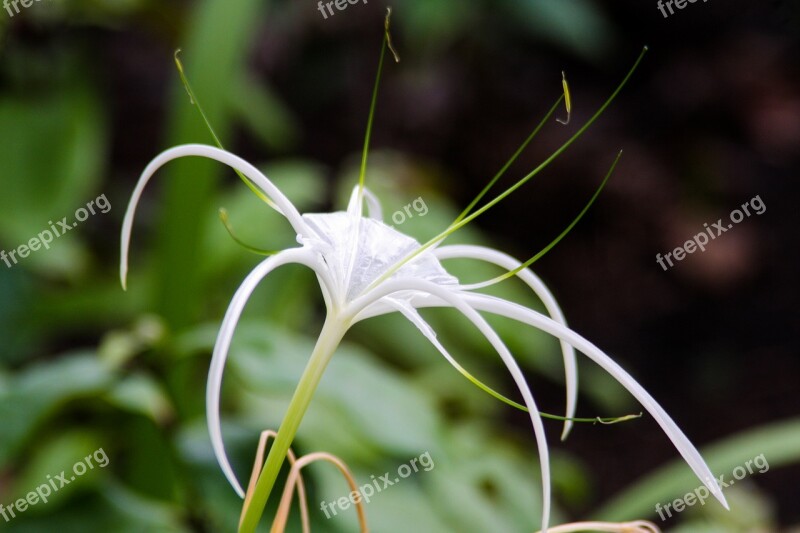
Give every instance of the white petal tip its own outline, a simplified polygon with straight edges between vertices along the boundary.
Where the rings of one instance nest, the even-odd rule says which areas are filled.
[[[567,439],[572,429],[573,425],[572,421],[566,421],[561,435],[560,439],[563,443]]]
[[[720,492],[719,492],[715,494],[714,495],[723,507],[728,511],[730,511],[730,507],[726,499],[722,493]]]
[[[120,269],[119,273],[120,283],[123,291],[127,291],[127,275],[128,267],[127,262],[124,258],[120,264]]]
[[[730,511],[729,505],[723,493],[721,488],[716,481],[716,479],[707,479],[705,485],[711,493],[719,502],[726,510]]]

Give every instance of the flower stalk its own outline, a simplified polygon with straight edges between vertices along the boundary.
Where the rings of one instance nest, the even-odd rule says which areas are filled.
[[[256,529],[273,489],[275,482],[302,420],[330,360],[350,325],[348,320],[344,319],[335,310],[328,314],[317,342],[288,407],[273,444],[269,452],[263,469],[254,490],[248,507],[244,510],[239,530],[240,533],[252,533]]]

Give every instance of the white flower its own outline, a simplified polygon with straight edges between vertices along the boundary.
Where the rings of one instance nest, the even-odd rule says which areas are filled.
[[[256,286],[277,267],[292,263],[302,264],[316,273],[327,309],[325,325],[287,413],[260,479],[252,504],[263,509],[283,459],[327,363],[347,330],[360,320],[397,311],[410,320],[449,362],[465,373],[438,340],[436,334],[416,310],[425,307],[452,307],[464,315],[485,337],[494,348],[511,374],[529,412],[538,447],[543,489],[542,531],[547,531],[551,496],[548,452],[544,427],[531,391],[521,370],[507,347],[480,313],[492,313],[535,327],[560,339],[565,363],[567,392],[567,417],[573,417],[577,390],[577,375],[573,348],[583,353],[608,372],[630,391],[659,424],[695,473],[715,497],[727,508],[727,503],[715,478],[694,446],[649,393],[603,351],[568,327],[555,300],[540,279],[527,268],[516,273],[543,302],[551,317],[512,302],[477,292],[483,284],[463,285],[442,267],[441,260],[467,258],[494,264],[511,271],[522,263],[498,251],[481,246],[421,246],[418,242],[383,223],[378,200],[364,188],[355,187],[347,212],[301,215],[289,200],[253,165],[224,150],[204,145],[184,145],[167,150],[152,161],[145,170],[131,198],[122,229],[120,278],[125,287],[129,241],[135,209],[146,184],[160,167],[176,158],[198,156],[217,160],[241,172],[270,199],[296,232],[299,246],[282,251],[264,260],[246,277],[230,303],[214,348],[207,388],[207,417],[213,448],[224,473],[240,497],[244,493],[226,457],[220,428],[219,401],[224,366],[236,325],[245,305]],[[362,205],[366,201],[369,217],[362,216]],[[569,432],[570,424],[566,421],[563,436]]]

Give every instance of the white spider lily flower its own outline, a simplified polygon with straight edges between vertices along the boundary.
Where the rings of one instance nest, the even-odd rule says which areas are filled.
[[[315,271],[327,309],[325,324],[273,445],[251,503],[263,509],[287,451],[326,366],[345,333],[353,324],[374,316],[397,312],[408,318],[453,366],[470,378],[439,341],[434,330],[419,316],[418,308],[446,306],[456,309],[477,328],[499,355],[513,379],[529,413],[538,448],[543,490],[542,530],[547,531],[551,497],[548,449],[542,420],[524,374],[505,344],[480,313],[500,315],[541,330],[560,339],[565,363],[567,391],[567,418],[574,415],[577,384],[574,348],[604,368],[628,390],[656,420],[701,481],[724,506],[728,506],[715,477],[690,441],[649,393],[605,353],[567,326],[560,308],[542,281],[527,268],[515,273],[543,302],[551,318],[519,304],[477,292],[484,284],[463,285],[444,268],[441,261],[455,258],[480,260],[512,271],[523,263],[493,249],[475,246],[422,247],[417,241],[382,222],[379,201],[361,185],[354,189],[347,211],[322,214],[300,214],[293,204],[254,166],[227,151],[210,146],[194,144],[175,147],[160,154],[147,166],[132,196],[123,222],[120,272],[123,288],[126,283],[128,248],[135,210],[145,186],[159,168],[173,159],[190,156],[206,157],[224,163],[241,172],[274,202],[274,207],[286,218],[297,235],[298,247],[287,249],[263,260],[249,273],[231,300],[215,344],[207,384],[207,418],[213,450],[225,475],[240,497],[245,495],[225,453],[220,425],[219,404],[224,367],[236,326],[251,294],[263,279],[278,267],[297,262]],[[362,216],[362,203],[366,202],[370,217]],[[562,436],[566,436],[571,424],[567,420]]]

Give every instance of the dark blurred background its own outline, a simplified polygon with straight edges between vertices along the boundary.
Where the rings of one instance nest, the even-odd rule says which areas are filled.
[[[652,519],[671,531],[778,531],[799,523],[798,352],[798,163],[800,159],[800,3],[699,0],[665,19],[654,1],[502,0],[399,0],[393,3],[393,37],[402,61],[386,65],[377,110],[368,179],[390,214],[418,196],[426,200],[431,214],[408,221],[408,233],[422,240],[436,234],[480,191],[560,95],[562,69],[570,82],[574,110],[568,127],[549,123],[502,180],[508,186],[538,164],[589,119],[623,77],[645,44],[650,48],[641,67],[598,123],[541,174],[452,241],[485,243],[524,260],[550,242],[586,204],[619,149],[625,152],[608,186],[579,226],[533,267],[553,290],[573,328],[609,353],[657,398],[695,443],[720,454],[709,462],[722,473],[763,452],[773,468],[730,491],[740,508],[725,516],[708,504],[665,523],[652,509],[696,487],[685,465],[672,469],[678,488],[647,493],[647,474],[680,457],[650,417],[612,426],[578,425],[566,443],[558,442],[558,425],[549,425],[558,518]],[[219,2],[45,1],[10,17],[0,10],[0,248],[11,250],[102,193],[114,207],[10,269],[0,263],[0,392],[4,396],[0,410],[0,502],[10,502],[83,455],[62,450],[104,442],[112,463],[103,478],[3,526],[20,531],[49,531],[55,522],[78,531],[141,527],[126,501],[146,498],[146,515],[165,519],[145,525],[153,530],[228,531],[236,521],[236,502],[207,452],[202,391],[213,336],[235,287],[257,259],[228,240],[214,213],[224,205],[244,237],[268,248],[292,245],[290,230],[255,201],[228,170],[200,162],[174,164],[147,190],[135,224],[129,290],[123,294],[116,279],[120,223],[140,170],[160,151],[179,142],[212,142],[179,82],[172,53],[182,47],[187,74],[226,147],[260,165],[305,212],[340,209],[355,178],[383,30],[384,1],[355,4],[325,20],[311,0]],[[493,465],[488,449],[532,471],[515,494],[539,490],[533,441],[523,416],[474,391],[448,367],[404,322],[382,319],[352,331],[350,349],[435,405],[437,426],[462,434],[436,433],[443,481],[420,480],[386,506],[430,505],[409,523],[420,530],[486,530],[481,519],[460,517],[468,498],[447,488],[469,459]],[[301,335],[294,364],[301,363],[318,331],[322,303],[310,275],[292,272],[257,297],[249,310],[255,347],[272,338],[257,327],[265,321],[281,335]],[[242,397],[226,384],[239,472],[248,472],[257,431],[280,422],[282,385],[263,383]],[[544,411],[562,413],[563,396],[557,344],[541,335],[511,339]],[[424,448],[389,444],[355,447],[312,425],[298,441],[302,451],[332,448],[368,478]],[[579,416],[617,416],[640,409],[616,383],[583,359]],[[767,210],[744,221],[665,272],[654,260],[758,195]],[[466,324],[433,312],[433,319],[479,374],[506,392],[514,388],[489,350],[471,337],[454,340]],[[512,481],[489,465],[472,487],[488,518],[514,502],[499,486]],[[495,531],[532,531],[539,503],[493,525]],[[367,510],[378,531],[391,531],[392,513],[374,503]],[[333,498],[343,486],[311,474],[313,492]],[[486,435],[483,448],[447,455],[453,439],[475,441]],[[352,524],[323,521],[316,530],[350,530]],[[485,272],[464,265],[464,279],[480,280]],[[270,396],[270,415],[263,415],[259,394]],[[104,375],[78,386],[99,364]],[[42,401],[41,387],[65,392]],[[61,382],[75,371],[74,389]]]

